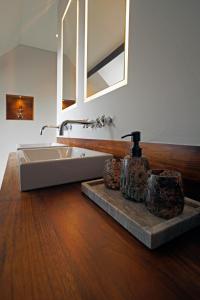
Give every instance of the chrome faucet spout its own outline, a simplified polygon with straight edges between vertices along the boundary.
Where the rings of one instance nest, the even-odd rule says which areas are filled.
[[[41,128],[40,133],[40,135],[42,135],[44,130],[47,128],[52,128],[59,129],[59,126],[49,125],[45,125]]]
[[[88,125],[93,125],[97,122],[92,120],[91,121],[85,120],[64,120],[61,124],[59,128],[59,135],[62,136],[63,136],[64,132],[65,125],[66,127],[69,124],[73,124]]]
[[[44,130],[45,130],[46,127],[47,129],[47,125],[46,125],[42,127],[40,131],[40,135],[42,135]]]

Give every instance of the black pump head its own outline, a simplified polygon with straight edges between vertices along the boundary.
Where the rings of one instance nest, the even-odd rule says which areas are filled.
[[[141,157],[142,153],[142,149],[139,146],[140,139],[141,137],[141,133],[138,131],[134,131],[136,132],[133,132],[129,134],[122,136],[121,138],[129,137],[130,135],[131,139],[131,140],[134,144],[132,148],[132,156],[135,157]]]
[[[134,131],[136,132],[130,132],[132,133],[123,136],[120,138],[124,138],[129,136],[133,137],[130,139],[134,142],[139,142],[140,141],[141,133],[138,131]]]

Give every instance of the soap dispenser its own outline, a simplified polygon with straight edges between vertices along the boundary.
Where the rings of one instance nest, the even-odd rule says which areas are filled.
[[[147,184],[149,165],[147,158],[142,156],[142,150],[139,145],[140,139],[140,131],[136,131],[121,137],[124,138],[130,136],[133,143],[130,155],[125,156],[123,160],[122,160],[120,180],[120,189],[123,195],[127,199],[132,200],[137,202],[141,202],[145,201],[146,196],[147,192]]]

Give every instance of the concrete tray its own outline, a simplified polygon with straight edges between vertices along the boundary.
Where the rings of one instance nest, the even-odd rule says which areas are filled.
[[[134,202],[124,199],[119,191],[110,190],[105,187],[102,179],[100,179],[82,183],[82,192],[86,195],[119,223],[146,246],[151,249],[155,249],[156,248],[200,224],[200,202],[195,201],[185,197],[185,206],[182,214],[174,218],[167,220],[157,217],[148,212],[144,204]]]

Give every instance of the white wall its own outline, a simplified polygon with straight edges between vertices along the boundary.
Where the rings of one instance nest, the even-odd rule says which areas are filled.
[[[56,133],[54,129],[45,131],[43,136],[40,136],[39,132],[41,127],[46,124],[56,124],[56,53],[42,50],[35,48],[23,46],[19,46],[0,58],[0,186],[5,166],[7,159],[8,153],[16,150],[16,144],[21,143],[30,143],[55,141]],[[16,121],[6,120],[6,93],[11,94],[33,96],[34,98],[34,121]]]
[[[200,29],[200,0],[131,0],[130,17],[129,71],[128,85],[87,103],[83,99],[83,68],[84,42],[83,38],[84,10],[84,0],[80,4],[80,16],[81,20],[79,54],[79,98],[77,107],[61,113],[60,106],[61,95],[60,90],[60,47],[58,51],[58,89],[57,93],[58,99],[58,123],[65,119],[95,118],[99,115],[104,114],[115,116],[115,128],[93,130],[74,126],[72,131],[65,135],[75,137],[110,139],[120,139],[121,135],[136,129],[142,131],[143,140],[168,143],[200,145]],[[59,16],[58,28],[60,28],[60,20],[67,0],[60,0],[58,8]]]

